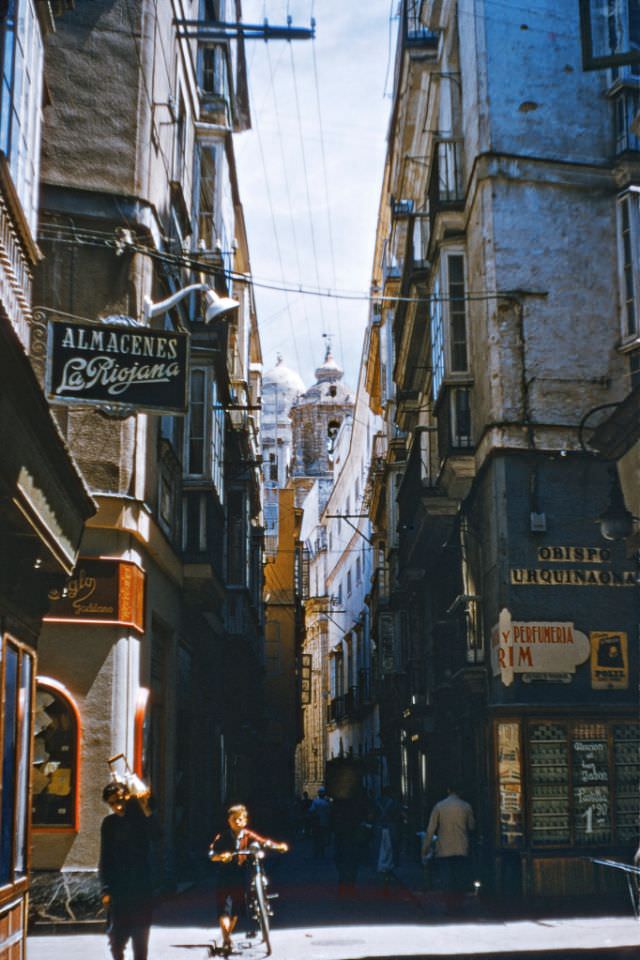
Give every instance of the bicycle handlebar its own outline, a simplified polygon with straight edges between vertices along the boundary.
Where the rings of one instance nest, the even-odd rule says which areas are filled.
[[[246,849],[231,851],[222,851],[216,852],[210,848],[209,857],[220,856],[224,855],[231,858],[236,857],[251,856],[257,859],[263,859],[269,849],[278,852],[286,852],[288,851],[279,850],[277,846],[263,846],[254,840]]]

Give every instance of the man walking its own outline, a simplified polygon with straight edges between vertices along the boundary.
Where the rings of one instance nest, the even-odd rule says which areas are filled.
[[[312,840],[314,858],[318,859],[324,857],[325,849],[329,838],[331,810],[331,804],[326,795],[326,789],[321,785],[318,789],[316,798],[311,803],[308,814]]]
[[[131,938],[134,960],[147,960],[152,908],[152,882],[151,859],[152,823],[148,792],[132,798],[123,784],[111,781],[103,790],[103,799],[113,811],[102,821],[99,872],[102,889],[102,900],[108,912],[107,933],[113,960],[124,960],[126,944]]]
[[[449,913],[461,905],[463,895],[469,886],[469,835],[475,828],[475,822],[471,806],[458,795],[457,789],[449,786],[447,797],[437,803],[432,810],[422,848],[422,858],[424,863],[435,838],[435,861],[440,887],[446,892],[445,909]]]

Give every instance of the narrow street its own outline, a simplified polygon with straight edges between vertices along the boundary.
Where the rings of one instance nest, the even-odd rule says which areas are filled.
[[[568,958],[593,956],[613,960],[637,956],[640,927],[629,911],[616,916],[551,919],[499,919],[483,900],[470,898],[460,919],[441,916],[436,899],[420,891],[420,870],[408,863],[398,870],[398,881],[385,887],[371,868],[363,869],[354,898],[339,899],[331,856],[315,861],[301,841],[286,858],[271,857],[269,864],[272,890],[279,892],[272,932],[273,956],[279,960],[361,960],[365,958],[455,957],[512,960],[542,956]],[[213,885],[205,881],[163,904],[156,914],[151,936],[150,960],[205,960],[217,934]],[[110,956],[103,932],[33,935],[28,940],[28,960],[91,960]],[[242,929],[235,939],[235,956],[250,960],[262,960],[266,953],[259,939],[247,939]]]

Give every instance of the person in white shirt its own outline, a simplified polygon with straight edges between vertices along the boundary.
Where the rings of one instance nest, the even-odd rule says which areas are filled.
[[[447,797],[435,804],[431,813],[422,847],[422,857],[425,862],[435,839],[435,865],[440,888],[447,893],[446,908],[450,911],[461,905],[463,895],[470,884],[469,867],[470,835],[475,830],[475,820],[471,806],[458,795],[457,789],[449,786]]]

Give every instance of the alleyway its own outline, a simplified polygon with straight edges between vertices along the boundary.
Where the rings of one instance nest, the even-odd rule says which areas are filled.
[[[334,867],[329,855],[321,860],[313,860],[302,842],[285,858],[272,857],[268,863],[273,889],[279,892],[272,934],[273,956],[282,960],[349,960],[353,958],[435,957],[504,958],[554,956],[567,960],[571,957],[592,955],[613,960],[636,956],[640,926],[629,913],[613,917],[518,920],[491,919],[481,901],[470,900],[464,916],[455,921],[438,913],[433,898],[419,894],[419,869],[406,864],[398,872],[401,879],[385,888],[372,869],[364,869],[355,896],[347,900],[338,898]],[[204,882],[168,901],[157,911],[151,938],[150,960],[205,960],[216,933],[213,884]],[[28,960],[91,960],[108,956],[104,934],[32,935],[28,943]],[[259,942],[246,939],[241,932],[236,938],[237,954],[247,960],[262,960],[265,951]]]

